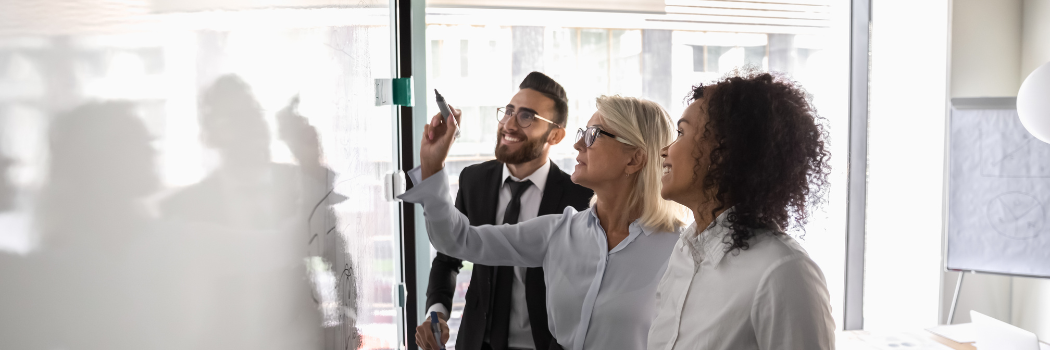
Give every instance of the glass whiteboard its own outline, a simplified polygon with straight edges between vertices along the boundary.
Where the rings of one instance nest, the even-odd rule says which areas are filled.
[[[233,9],[198,3],[196,12],[154,13],[151,0],[0,3],[0,12],[22,16],[0,27],[0,349],[394,349],[404,334],[394,292],[401,281],[398,206],[384,197],[384,175],[396,170],[395,109],[374,104],[373,79],[392,77],[390,3],[385,1],[359,1],[348,7]]]

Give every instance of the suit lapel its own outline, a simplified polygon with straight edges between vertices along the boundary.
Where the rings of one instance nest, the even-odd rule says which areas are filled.
[[[542,198],[539,206],[538,215],[543,215],[556,214],[563,212],[565,206],[562,202],[562,197],[566,179],[564,174],[552,161],[551,166]]]

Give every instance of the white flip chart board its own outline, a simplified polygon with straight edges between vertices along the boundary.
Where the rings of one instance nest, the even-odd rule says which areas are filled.
[[[950,126],[948,225],[946,241],[946,265],[948,269],[1028,276],[1050,277],[1050,145],[1036,139],[1023,128],[1014,109],[966,109],[957,107],[952,109]]]

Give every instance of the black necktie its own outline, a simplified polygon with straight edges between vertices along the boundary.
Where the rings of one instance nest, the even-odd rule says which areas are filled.
[[[504,350],[508,348],[509,320],[512,301],[512,290],[515,273],[513,267],[502,266],[497,267],[495,293],[493,297],[493,310],[491,310],[491,332],[489,336],[490,344],[494,350]],[[512,195],[504,213],[503,224],[517,224],[519,220],[521,207],[521,196],[533,183],[529,180],[518,182],[508,178],[506,184],[510,189]]]
[[[508,178],[505,184],[510,187],[512,196],[505,210],[503,224],[517,224],[519,220],[521,204],[521,196],[533,183],[529,180],[522,181],[520,182],[514,181]]]

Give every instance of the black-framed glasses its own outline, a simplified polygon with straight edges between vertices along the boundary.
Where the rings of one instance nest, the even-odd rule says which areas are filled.
[[[604,135],[612,138],[622,143],[629,145],[634,146],[630,141],[603,130],[598,126],[590,126],[585,129],[583,128],[578,129],[575,142],[579,142],[582,137],[585,147],[590,148],[595,142],[599,135]]]
[[[504,124],[511,119],[512,113],[516,120],[517,125],[521,128],[528,128],[537,119],[544,121],[556,127],[561,127],[551,120],[540,116],[530,110],[524,109],[520,109],[516,110],[504,107],[499,107],[497,110],[497,119],[500,124]]]

